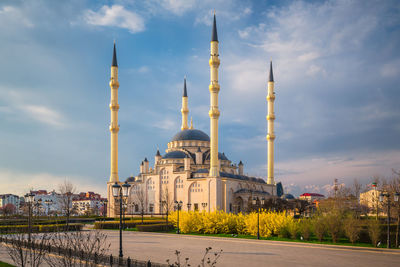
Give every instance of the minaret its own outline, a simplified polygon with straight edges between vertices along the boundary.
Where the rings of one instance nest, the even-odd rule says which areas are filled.
[[[111,142],[110,173],[110,177],[107,189],[108,203],[110,204],[107,206],[108,210],[107,212],[109,217],[113,217],[116,215],[117,211],[115,204],[114,198],[112,195],[112,186],[115,182],[119,182],[118,173],[118,131],[119,133],[118,116],[119,105],[118,102],[118,90],[119,86],[118,77],[118,67],[117,62],[115,42],[114,41],[114,46],[112,63],[111,68],[111,78],[109,83],[111,90],[111,100],[109,105],[111,112],[111,119],[109,128],[111,135]]]
[[[186,84],[186,76],[184,79],[184,84],[182,100],[182,106],[181,110],[182,116],[182,123],[181,130],[187,130],[188,128],[188,115],[189,111],[188,106],[188,100]]]
[[[119,133],[118,116],[119,105],[118,102],[118,90],[119,86],[118,77],[118,67],[117,62],[115,42],[114,43],[113,58],[112,60],[110,85],[111,91],[111,100],[109,105],[111,112],[111,120],[110,124],[109,129],[111,133],[111,167],[110,182],[114,183],[119,181],[118,174],[118,131]]]
[[[210,95],[210,108],[209,112],[210,120],[210,133],[211,139],[210,164],[210,168],[209,177],[219,177],[218,151],[218,120],[220,113],[218,107],[218,95],[220,88],[218,81],[218,70],[220,63],[218,49],[218,40],[216,22],[215,11],[212,31],[211,42],[211,53],[209,62],[210,68],[210,83],[209,87]]]
[[[274,130],[274,119],[275,121],[274,106],[275,95],[274,88],[274,82],[272,66],[272,60],[270,63],[270,69],[268,85],[268,94],[266,98],[267,99],[268,107],[267,124],[268,122],[268,133],[266,138],[268,142],[268,168],[267,183],[269,184],[273,184],[275,183],[274,178],[274,141],[275,137]]]

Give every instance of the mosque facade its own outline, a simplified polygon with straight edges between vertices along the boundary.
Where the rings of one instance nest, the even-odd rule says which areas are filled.
[[[267,136],[268,146],[268,171],[267,180],[244,175],[244,165],[241,160],[237,165],[228,159],[227,155],[218,151],[218,121],[220,114],[218,106],[218,95],[220,88],[218,81],[218,72],[220,64],[218,49],[218,40],[215,13],[212,31],[209,66],[210,64],[210,109],[208,113],[210,120],[210,135],[198,129],[194,129],[192,122],[188,124],[188,93],[185,77],[183,88],[181,113],[182,117],[181,129],[171,140],[167,145],[166,151],[162,154],[157,150],[154,159],[154,165],[150,166],[149,160],[145,158],[140,166],[140,173],[134,177],[130,177],[125,181],[120,181],[118,175],[118,108],[118,68],[116,56],[115,43],[111,71],[110,87],[111,91],[111,100],[110,104],[111,116],[110,130],[111,134],[111,169],[110,179],[107,185],[108,215],[113,217],[117,214],[118,206],[112,195],[112,186],[116,183],[121,184],[125,182],[131,184],[127,204],[127,214],[151,213],[157,214],[172,210],[175,202],[182,202],[182,210],[203,211],[209,211],[221,210],[227,212],[239,212],[245,210],[248,204],[254,197],[265,198],[276,196],[276,186],[274,178],[274,122],[275,118],[273,105],[275,98],[272,62],[270,68],[267,96],[268,108],[268,132]]]

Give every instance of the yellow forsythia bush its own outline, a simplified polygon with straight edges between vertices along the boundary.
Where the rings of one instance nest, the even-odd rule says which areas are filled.
[[[257,213],[253,212],[249,214],[244,214],[240,213],[238,214],[226,213],[222,211],[206,212],[179,211],[179,226],[182,233],[228,234],[244,234],[257,235]],[[262,211],[260,214],[260,234],[265,237],[268,237],[272,235],[277,235],[283,227],[296,223],[292,217],[288,217],[283,213],[279,213],[267,211]],[[170,220],[177,227],[177,211],[171,213]]]

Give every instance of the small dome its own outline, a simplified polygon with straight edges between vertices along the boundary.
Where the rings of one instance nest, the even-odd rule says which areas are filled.
[[[295,199],[295,197],[291,194],[285,194],[281,196],[281,198],[286,200]]]
[[[166,159],[170,158],[174,159],[181,158],[185,158],[189,156],[185,153],[181,151],[172,151],[167,153],[161,158]]]
[[[193,129],[188,129],[178,132],[172,139],[172,141],[189,140],[208,141],[210,141],[210,139],[208,135],[202,131],[201,130]]]
[[[135,182],[135,177],[131,176],[132,177],[128,177],[126,180],[126,182]]]

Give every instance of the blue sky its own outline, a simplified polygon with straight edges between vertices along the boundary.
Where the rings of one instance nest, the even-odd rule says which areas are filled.
[[[269,59],[273,59],[276,97],[276,178],[287,190],[297,194],[307,191],[326,192],[335,177],[349,186],[355,178],[366,184],[375,175],[390,176],[393,168],[400,169],[400,51],[400,3],[396,1],[273,1],[196,0],[100,1],[2,0],[0,4],[0,174],[0,193],[22,194],[31,188],[55,189],[66,178],[83,191],[90,190],[104,193],[109,175],[109,81],[113,39],[116,40],[120,79],[119,101],[120,105],[119,166],[121,180],[138,172],[140,163],[146,156],[152,163],[157,147],[163,151],[171,138],[180,128],[180,111],[183,77],[187,76],[190,114],[197,128],[209,133],[209,68],[208,63],[212,16],[215,7],[220,45],[220,148],[233,162],[244,161],[246,174],[266,177],[266,87]]]

